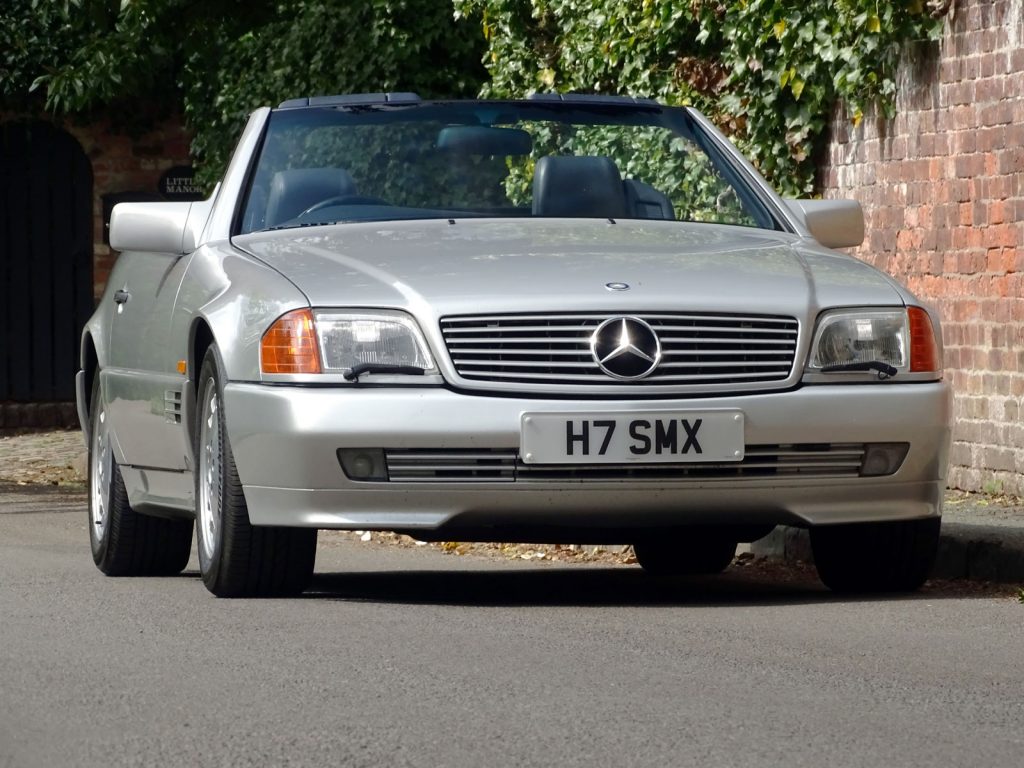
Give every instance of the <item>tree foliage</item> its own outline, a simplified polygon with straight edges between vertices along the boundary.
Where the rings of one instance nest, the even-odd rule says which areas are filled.
[[[56,112],[81,113],[114,105],[179,106],[182,98],[180,77],[182,65],[189,53],[201,48],[212,30],[229,35],[268,18],[273,7],[267,0],[58,0],[5,0],[0,16],[0,91],[8,102],[23,107],[31,105],[32,93],[42,94],[47,108]]]
[[[207,174],[220,170],[247,115],[258,106],[277,103],[288,98],[315,95],[388,91],[413,91],[424,97],[473,96],[486,76],[480,62],[483,46],[477,27],[456,23],[450,6],[430,0],[285,0],[277,4],[273,19],[238,36],[225,35],[216,41],[217,57],[212,63],[207,50],[192,52],[185,69],[186,115],[195,132],[192,152],[207,164]]]
[[[126,116],[133,111],[125,105],[159,103],[184,110],[194,135],[193,150],[206,182],[218,176],[246,115],[255,107],[299,95],[412,89],[426,96],[490,95],[517,96],[536,91],[579,91],[650,96],[673,104],[695,104],[726,128],[777,186],[789,193],[807,193],[813,186],[816,151],[837,102],[844,102],[854,123],[876,102],[885,114],[893,109],[898,61],[909,42],[937,37],[950,0],[835,0],[825,3],[785,0],[453,0],[455,6],[435,0],[4,0],[0,12],[0,91],[9,107],[23,105],[40,93],[51,111],[80,112],[101,108]]]
[[[130,115],[140,107],[167,106],[184,111],[193,134],[193,154],[207,184],[219,176],[248,114],[254,108],[297,96],[389,90],[414,90],[426,96],[473,95],[486,75],[480,62],[484,44],[475,25],[456,24],[450,5],[429,0],[5,0],[0,12],[0,90],[9,106],[31,106],[33,93],[40,94],[48,110],[78,114],[101,108],[118,115]]]
[[[492,79],[483,87],[487,95],[512,96],[537,91],[574,91],[651,96],[667,102],[696,105],[726,127],[772,181],[786,193],[803,194],[814,188],[815,152],[837,101],[844,100],[854,121],[860,121],[868,105],[877,101],[887,113],[894,107],[896,69],[906,43],[936,37],[942,26],[921,0],[837,0],[823,4],[793,0],[647,0],[626,4],[613,0],[456,0],[457,13],[477,20],[489,45],[484,60]]]

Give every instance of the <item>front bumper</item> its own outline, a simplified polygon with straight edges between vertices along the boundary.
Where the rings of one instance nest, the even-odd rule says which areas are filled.
[[[952,395],[946,382],[926,383],[805,386],[793,391],[705,399],[641,400],[563,400],[480,396],[436,388],[323,388],[232,383],[225,388],[225,411],[229,436],[253,524],[347,529],[420,530],[552,525],[582,528],[666,527],[693,524],[823,524],[921,518],[940,514],[951,438]],[[336,456],[339,448],[519,450],[521,415],[525,412],[617,412],[737,407],[744,412],[746,445],[909,442],[911,448],[897,472],[884,477],[758,476],[719,478],[546,480],[431,482],[358,482],[347,479]]]

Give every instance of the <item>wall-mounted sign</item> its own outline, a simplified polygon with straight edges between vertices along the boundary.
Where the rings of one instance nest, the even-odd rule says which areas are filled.
[[[104,227],[103,231],[104,243],[109,244],[109,226],[113,205],[124,202],[196,201],[206,199],[202,189],[195,184],[193,167],[188,166],[175,166],[165,171],[160,178],[155,192],[143,191],[126,191],[109,193],[102,195]]]
[[[164,199],[171,201],[190,201],[201,200],[205,198],[202,188],[196,185],[194,177],[194,169],[189,166],[175,166],[165,171],[160,178],[157,189]]]

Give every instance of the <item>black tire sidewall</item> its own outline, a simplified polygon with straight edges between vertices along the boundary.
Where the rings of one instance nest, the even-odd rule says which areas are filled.
[[[634,553],[638,561],[645,570],[657,575],[674,576],[709,575],[720,573],[730,566],[735,556],[737,541],[720,538],[696,539],[682,541],[664,540],[643,540],[633,543]]]
[[[210,346],[203,359],[197,384],[196,411],[196,423],[194,432],[193,451],[195,462],[195,481],[196,527],[197,549],[201,573],[204,581],[209,584],[217,583],[223,554],[225,532],[223,471],[226,464],[225,448],[226,440],[226,422],[224,415],[222,366],[220,362],[219,354],[215,346]],[[200,507],[202,502],[201,441],[204,404],[210,387],[214,387],[217,393],[219,406],[217,413],[221,437],[220,455],[217,460],[221,463],[221,487],[217,489],[219,500],[218,509],[220,516],[217,527],[218,535],[209,558],[205,556],[204,536]]]

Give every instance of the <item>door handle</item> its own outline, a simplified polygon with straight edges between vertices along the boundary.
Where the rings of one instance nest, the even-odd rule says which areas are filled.
[[[114,300],[116,304],[121,305],[126,303],[130,298],[130,293],[125,290],[119,289],[114,292]]]

